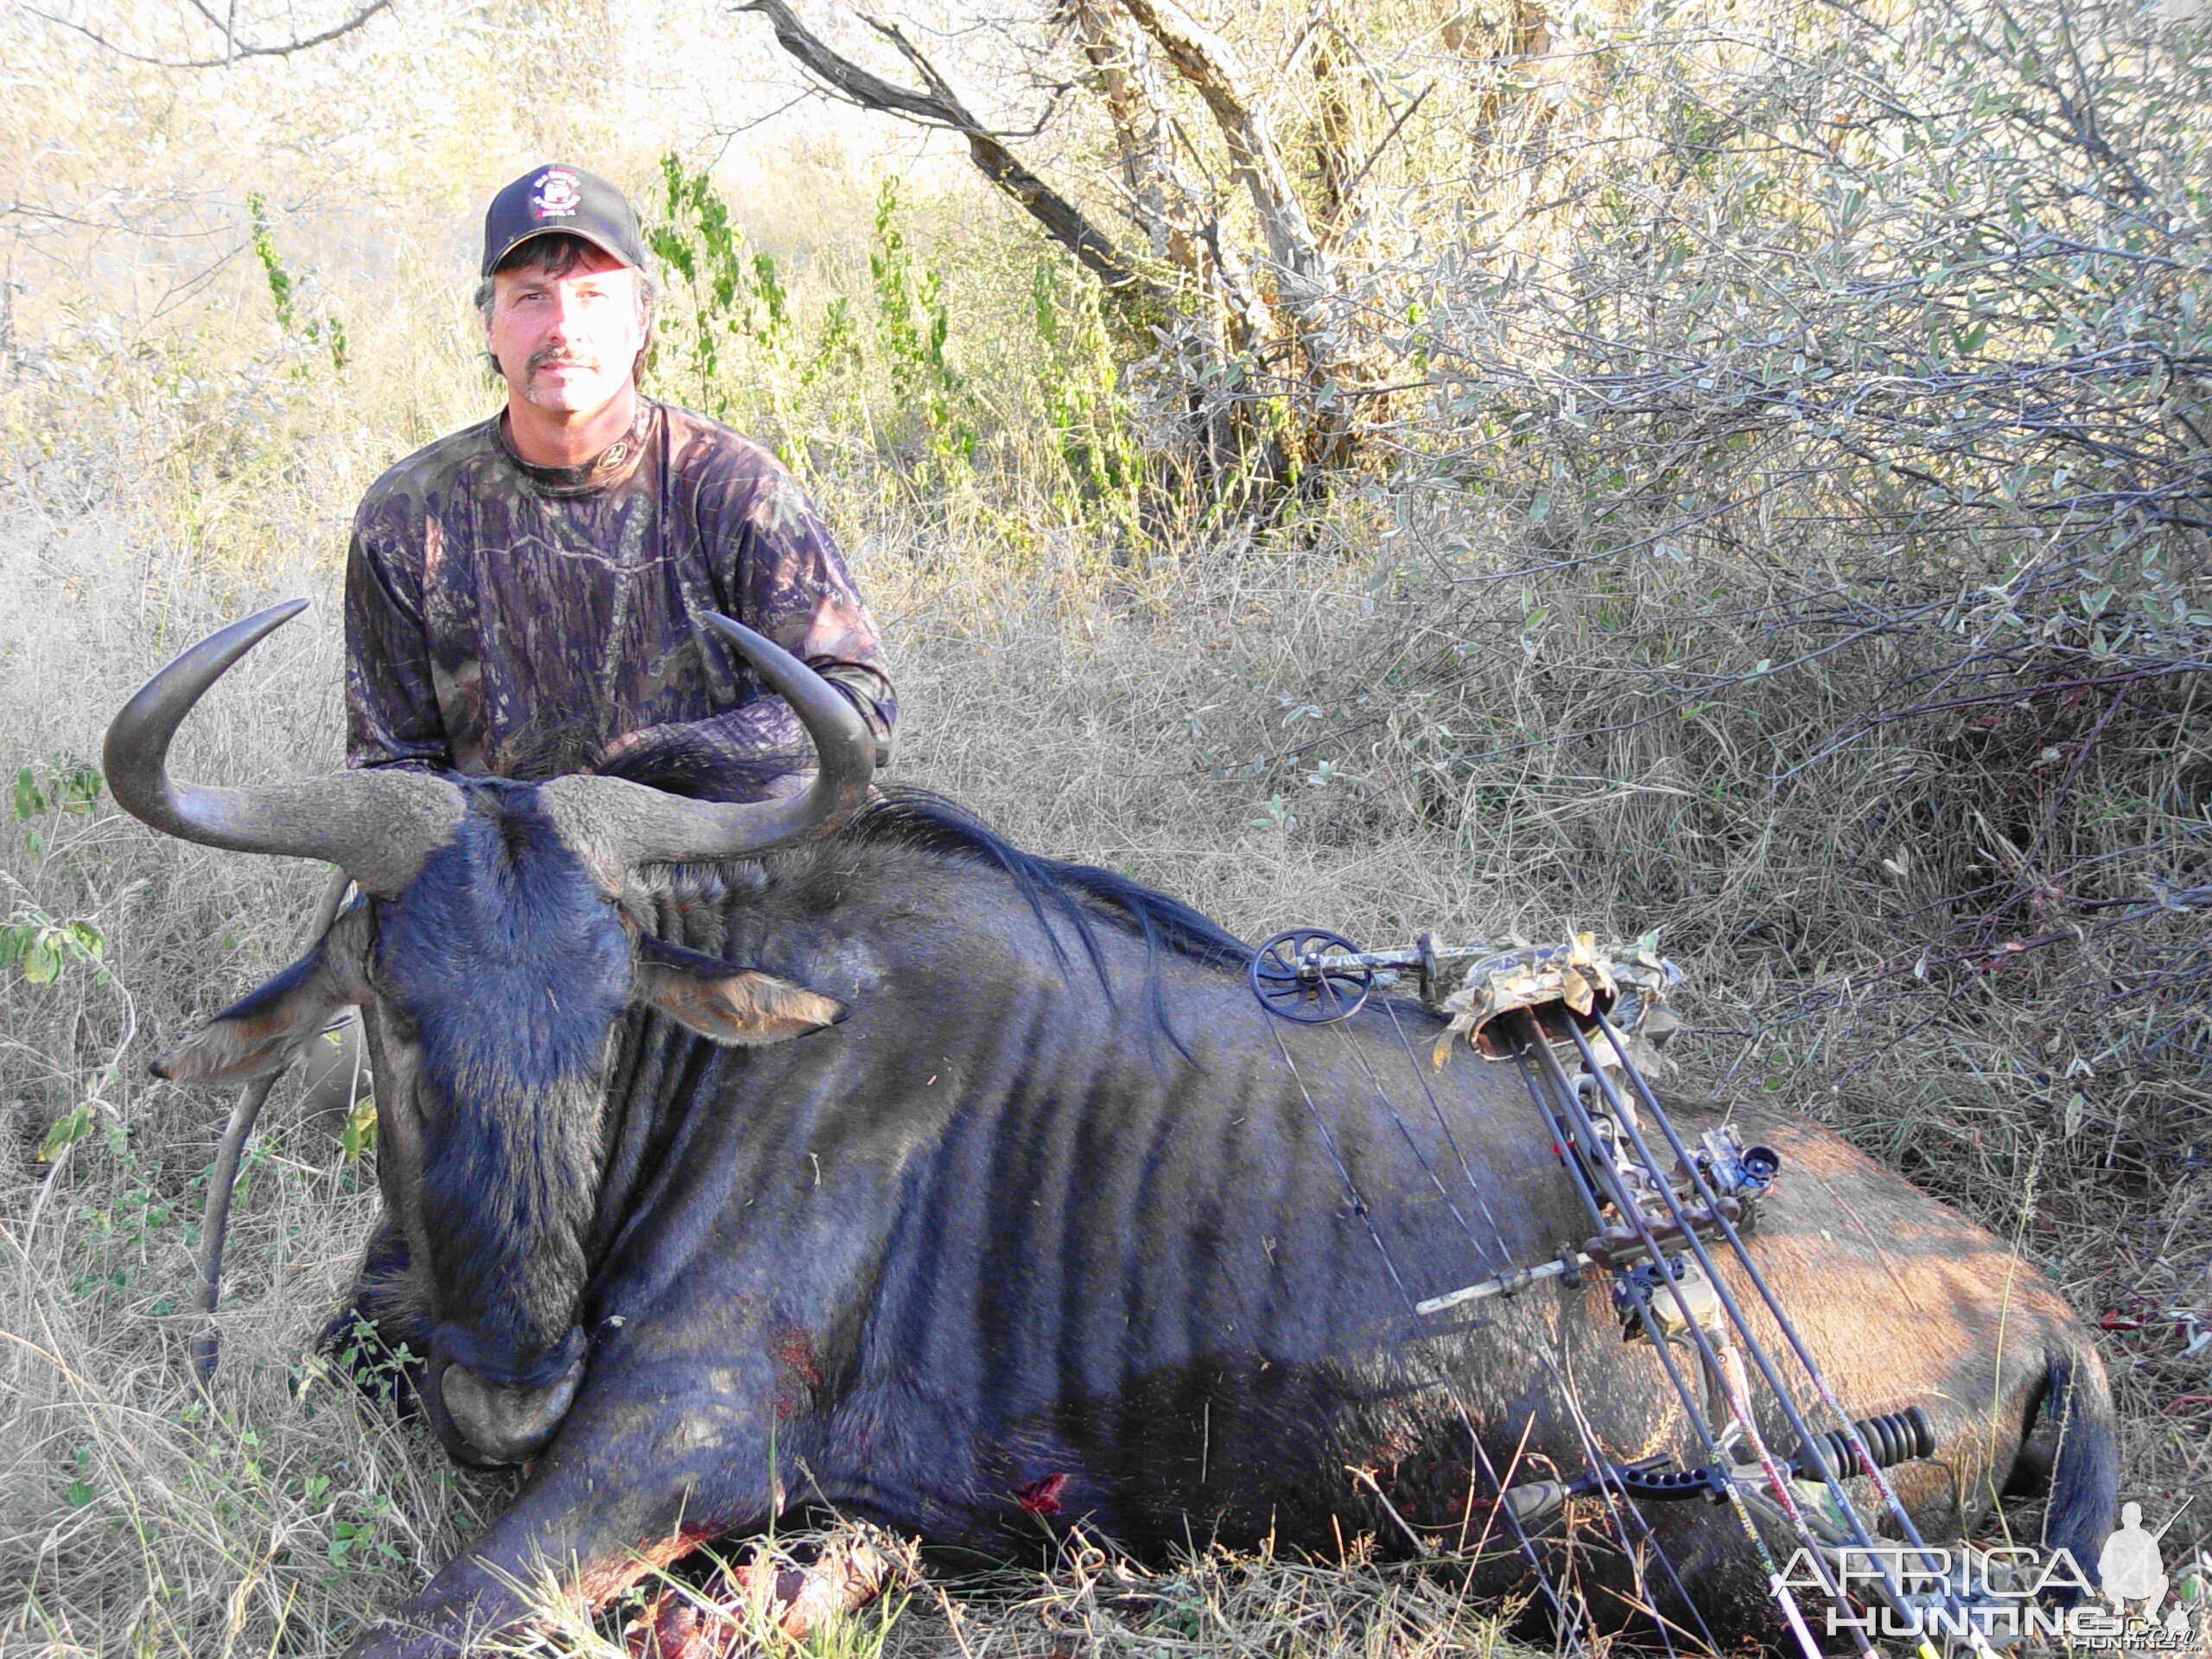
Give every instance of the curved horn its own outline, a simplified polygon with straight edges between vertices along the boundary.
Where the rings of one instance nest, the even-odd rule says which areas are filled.
[[[182,652],[146,682],[109,725],[102,758],[107,782],[119,805],[154,828],[183,840],[232,850],[316,858],[346,868],[366,892],[389,897],[409,884],[429,851],[450,836],[464,809],[460,791],[441,778],[404,772],[354,772],[245,790],[175,783],[165,771],[168,751],[179,724],[214,682],[257,643],[305,609],[308,601],[296,599],[229,625]]]
[[[785,698],[808,732],[818,754],[819,768],[806,791],[793,798],[749,803],[714,803],[692,800],[617,779],[594,776],[558,777],[543,786],[540,797],[556,804],[572,844],[605,849],[612,876],[637,865],[661,861],[703,861],[755,855],[797,839],[830,835],[865,802],[874,766],[874,735],[855,706],[830,682],[773,642],[725,616],[709,613],[702,620],[741,654],[768,685]]]

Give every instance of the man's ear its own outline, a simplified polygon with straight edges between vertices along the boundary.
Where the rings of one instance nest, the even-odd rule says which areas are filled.
[[[232,1082],[265,1077],[280,1070],[321,1033],[344,1006],[366,1002],[369,994],[364,970],[367,933],[365,905],[357,904],[300,960],[217,1015],[184,1044],[151,1064],[156,1076],[177,1082]]]
[[[642,940],[635,981],[635,995],[685,1027],[715,1042],[735,1046],[766,1046],[825,1027],[843,1019],[846,1010],[836,1001],[760,970],[743,969],[647,938]]]

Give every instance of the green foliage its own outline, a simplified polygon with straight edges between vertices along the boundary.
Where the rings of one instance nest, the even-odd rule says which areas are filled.
[[[992,337],[975,341],[998,380],[987,392],[963,369],[954,280],[917,246],[899,181],[885,179],[872,201],[864,286],[820,286],[802,307],[774,257],[750,245],[738,217],[707,173],[672,152],[664,156],[646,237],[671,278],[658,326],[667,349],[662,365],[680,399],[766,440],[810,484],[842,475],[879,499],[906,502],[940,514],[952,508],[993,512],[976,498],[981,467],[1013,476],[1015,494],[1039,493],[1071,519],[1134,535],[1146,478],[1134,433],[1116,405],[1116,346],[1099,317],[1099,296],[1087,279],[1062,279],[1039,313],[1034,303],[992,314]],[[1050,402],[1050,426],[1034,434],[1002,416]],[[854,457],[870,463],[865,481],[850,477]],[[1049,337],[1034,333],[1041,314],[1048,318]]]
[[[55,1120],[41,1140],[36,1157],[41,1163],[52,1163],[71,1147],[89,1136],[97,1124],[96,1109],[91,1102],[82,1102]]]
[[[1127,415],[1121,364],[1103,315],[1099,283],[1079,267],[1058,260],[1038,262],[1032,280],[1033,315],[1041,349],[1036,372],[1039,401],[1060,461],[1063,481],[1053,498],[1065,517],[1130,542],[1139,537],[1147,478],[1145,459]]]
[[[295,332],[301,325],[294,308],[294,282],[277,251],[266,211],[265,197],[255,191],[247,197],[253,251],[263,268],[279,326],[288,334]]]
[[[264,194],[250,191],[247,199],[252,251],[262,268],[279,327],[286,336],[322,345],[328,353],[334,370],[342,373],[347,364],[348,341],[343,321],[335,316],[314,317],[303,311],[303,285],[290,273],[276,247]]]
[[[99,972],[106,941],[92,921],[79,918],[60,922],[39,909],[19,910],[8,924],[0,925],[0,968],[19,967],[26,982],[35,986],[50,985],[60,978],[67,963],[73,961]]]
[[[836,377],[857,375],[865,364],[858,327],[853,318],[849,297],[840,294],[830,298],[824,306],[817,343],[802,373],[802,383],[810,387]]]
[[[11,816],[18,822],[37,822],[54,810],[73,817],[91,817],[105,781],[96,767],[73,760],[57,760],[49,767],[42,786],[33,766],[19,766],[10,794]],[[35,861],[43,856],[48,831],[43,827],[27,831],[26,846]]]
[[[662,217],[648,224],[647,239],[653,251],[684,284],[688,304],[668,314],[665,327],[681,340],[686,376],[685,395],[699,410],[728,420],[737,405],[737,380],[745,365],[733,348],[748,343],[772,383],[786,370],[795,336],[789,302],[773,261],[764,251],[747,257],[744,237],[705,169],[690,171],[676,151],[662,156]]]
[[[374,1099],[362,1099],[353,1107],[341,1129],[340,1144],[342,1155],[349,1161],[359,1160],[364,1154],[373,1151],[377,1144],[378,1117]]]
[[[970,477],[977,436],[960,410],[962,386],[946,357],[950,321],[941,272],[917,263],[908,245],[903,227],[898,179],[887,175],[879,188],[874,222],[874,245],[868,258],[876,300],[876,321],[899,415],[905,424],[919,427],[923,452],[918,475],[928,484],[957,484]]]

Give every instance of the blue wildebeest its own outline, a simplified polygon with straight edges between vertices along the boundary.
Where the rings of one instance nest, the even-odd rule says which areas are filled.
[[[804,797],[760,804],[704,804],[615,779],[354,773],[240,791],[172,783],[164,760],[176,724],[221,672],[299,607],[227,627],[163,669],[113,723],[106,758],[117,799],[161,830],[219,847],[330,859],[366,894],[302,961],[215,1018],[156,1068],[177,1080],[239,1079],[278,1065],[348,1002],[365,1010],[381,1122],[378,1172],[388,1213],[354,1300],[389,1341],[425,1355],[419,1401],[451,1456],[529,1467],[512,1508],[355,1652],[425,1659],[530,1615],[512,1586],[550,1566],[595,1603],[706,1538],[762,1529],[791,1503],[826,1504],[950,1547],[1004,1558],[1078,1522],[1144,1554],[1198,1539],[1336,1553],[1344,1537],[1423,1535],[1446,1550],[1500,1530],[1468,1432],[1499,1470],[1580,1471],[1586,1431],[1615,1459],[1688,1448],[1680,1409],[1646,1344],[1625,1344],[1602,1284],[1560,1285],[1422,1325],[1408,1303],[1554,1254],[1586,1230],[1548,1135],[1513,1071],[1465,1057],[1433,1078],[1441,1111],[1397,1115],[1440,1024],[1414,1005],[1375,1006],[1338,1027],[1272,1029],[1237,972],[1246,948],[1196,912],[1116,874],[1025,855],[931,798],[869,798],[869,736],[836,691],[765,641],[724,626],[812,731],[822,766]],[[2110,1522],[2116,1468],[2109,1395],[2090,1342],[2057,1294],[1993,1238],[1813,1125],[1783,1112],[1737,1113],[1787,1165],[1751,1246],[1839,1392],[1859,1414],[1924,1407],[1936,1454],[1892,1471],[1923,1531],[1955,1537],[2015,1482],[2044,1476],[2050,1538],[2090,1561]],[[1762,1577],[1726,1510],[1651,1505],[1652,1538],[1722,1641],[1773,1629]],[[1617,1623],[1637,1591],[1626,1554],[1599,1557],[1579,1582]],[[1474,1580],[1503,1594],[1529,1569],[1505,1549]],[[2067,1419],[2056,1453],[2029,1440],[2040,1415]],[[1484,1238],[1448,1223],[1457,1210],[1495,1222]]]

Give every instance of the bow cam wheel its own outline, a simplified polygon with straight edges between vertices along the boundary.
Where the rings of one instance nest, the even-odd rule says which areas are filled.
[[[1324,955],[1357,954],[1357,947],[1344,938],[1319,929],[1304,928],[1282,931],[1267,940],[1253,956],[1247,978],[1255,995],[1268,1013],[1294,1023],[1320,1025],[1346,1018],[1363,1005],[1374,979],[1372,968],[1319,968],[1314,962]]]

